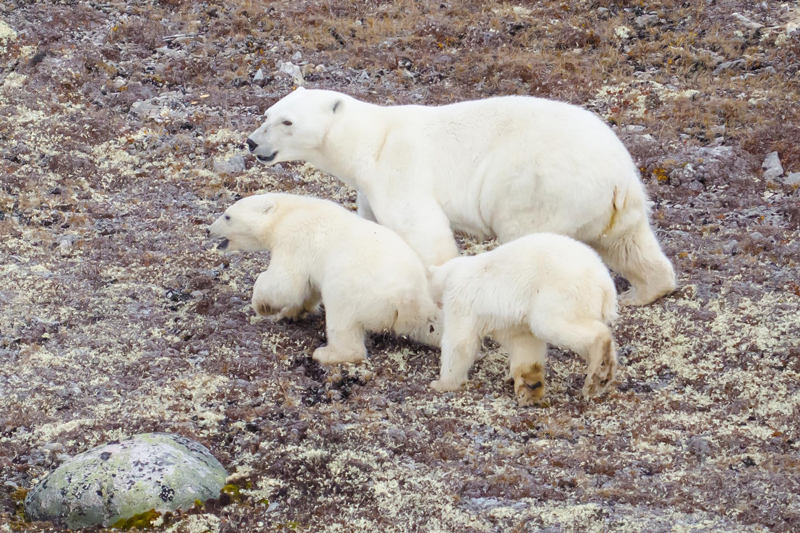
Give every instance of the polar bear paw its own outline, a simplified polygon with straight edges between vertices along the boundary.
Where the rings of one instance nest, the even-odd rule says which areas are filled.
[[[430,382],[430,387],[438,392],[456,391],[460,389],[463,383],[456,380],[444,380],[441,379]]]
[[[584,397],[588,399],[599,395],[609,390],[616,374],[617,363],[615,358],[608,357],[604,357],[596,370],[586,376],[582,392]]]
[[[272,316],[280,312],[280,309],[271,306],[267,303],[262,301],[257,303],[253,307],[257,314],[261,316]]]
[[[281,320],[285,319],[293,322],[302,319],[306,314],[306,310],[301,306],[294,307],[286,307],[281,310],[276,317],[276,320]]]
[[[625,291],[619,295],[618,301],[621,306],[639,306],[646,305],[650,300],[646,298],[642,298],[638,290],[632,288]]]
[[[365,354],[354,351],[345,352],[337,350],[329,346],[325,346],[316,349],[313,354],[312,358],[321,364],[358,363],[365,359]]]
[[[536,363],[516,369],[513,376],[514,380],[515,396],[520,407],[543,404],[546,390],[545,383],[545,374],[543,365],[539,363]]]

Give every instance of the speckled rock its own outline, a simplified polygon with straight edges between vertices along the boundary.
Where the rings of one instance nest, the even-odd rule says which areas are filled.
[[[140,434],[128,440],[111,442],[78,455],[60,466],[43,479],[25,498],[25,514],[33,520],[51,521],[72,529],[100,524],[107,527],[122,519],[154,509],[162,513],[191,507],[196,501],[218,496],[227,476],[225,469],[204,446],[181,436],[163,433]]]

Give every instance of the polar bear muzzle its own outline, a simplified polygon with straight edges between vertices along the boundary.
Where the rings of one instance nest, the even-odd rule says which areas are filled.
[[[226,250],[228,247],[229,243],[229,239],[228,238],[224,238],[218,243],[216,248],[219,250]]]
[[[274,160],[278,153],[277,149],[269,156],[256,155],[256,157],[259,161],[264,162],[270,162]]]

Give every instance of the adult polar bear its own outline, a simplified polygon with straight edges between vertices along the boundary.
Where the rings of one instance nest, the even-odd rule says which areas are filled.
[[[358,214],[395,230],[420,256],[426,265],[439,265],[459,255],[452,230],[507,242],[533,232],[551,232],[569,236],[593,246],[612,269],[629,279],[632,288],[620,297],[621,304],[644,305],[675,289],[675,275],[671,264],[662,251],[649,223],[647,197],[629,153],[610,128],[591,112],[565,103],[531,97],[510,96],[432,107],[412,105],[384,107],[366,103],[337,92],[299,88],[267,109],[265,121],[246,141],[261,163],[303,160],[333,175],[358,191]]]

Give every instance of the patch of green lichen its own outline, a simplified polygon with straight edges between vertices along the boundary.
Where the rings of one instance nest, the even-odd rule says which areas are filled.
[[[113,528],[118,529],[126,530],[134,528],[141,529],[152,527],[152,522],[162,515],[161,513],[152,508],[151,510],[138,514],[132,516],[128,518],[123,518],[115,522],[112,526]]]
[[[24,501],[28,494],[28,490],[24,488],[18,488],[11,494],[11,498],[15,505],[15,514],[20,520],[28,521],[24,509]]]
[[[242,497],[240,491],[240,487],[235,484],[228,484],[223,487],[220,491],[220,495],[227,494],[230,498],[232,502],[242,502]]]

